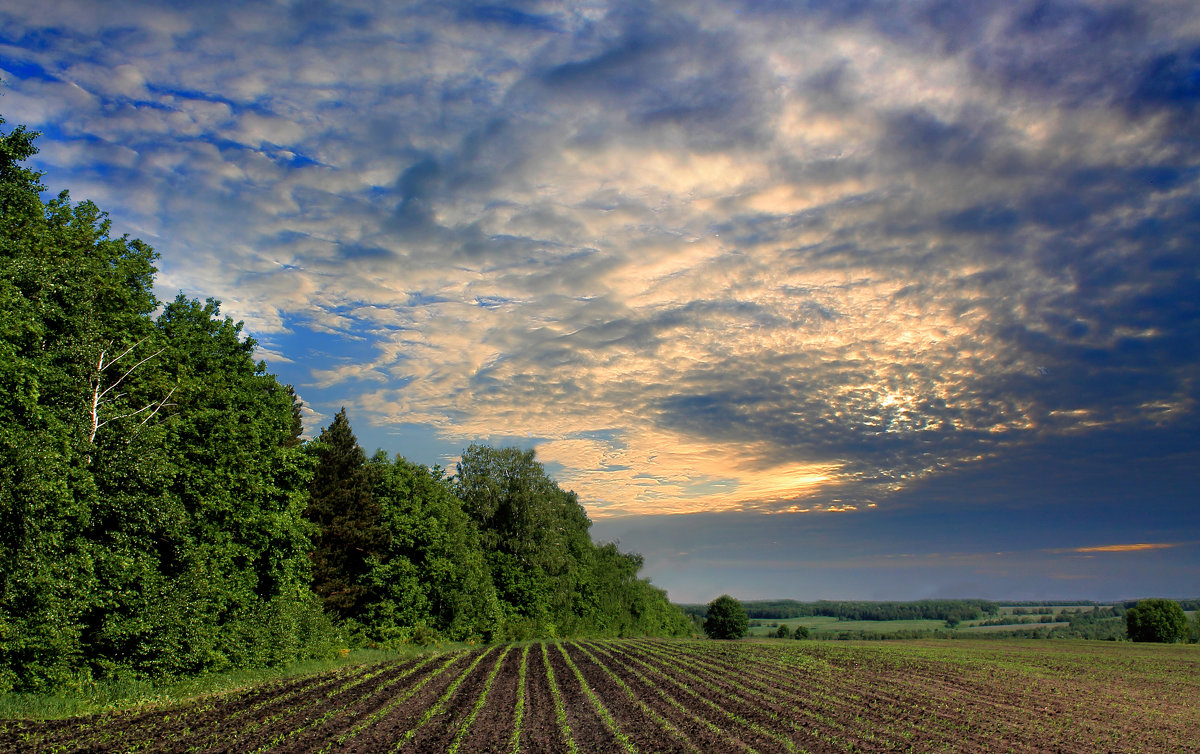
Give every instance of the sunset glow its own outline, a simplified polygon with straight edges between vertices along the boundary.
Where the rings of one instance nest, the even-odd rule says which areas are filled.
[[[257,340],[259,357],[303,398],[310,437],[344,405],[362,444],[449,470],[472,441],[533,448],[558,482],[580,494],[598,533],[646,551],[650,577],[699,599],[707,588],[672,555],[727,529],[738,531],[736,553],[711,545],[729,564],[771,557],[774,596],[870,596],[891,553],[962,550],[967,567],[909,574],[897,596],[1024,594],[1040,583],[1026,561],[1066,576],[1043,591],[1088,597],[1194,588],[1200,581],[1200,434],[1200,225],[1200,10],[1194,2],[904,3],[648,3],[376,4],[104,3],[53,0],[0,10],[0,114],[43,133],[34,165],[46,171],[50,195],[65,187],[109,212],[115,233],[140,237],[159,251],[158,296],[214,297]],[[823,582],[800,555],[817,544],[860,556]],[[708,578],[730,590],[757,583],[751,566],[728,566]],[[1132,551],[1147,556],[1136,564],[1075,571],[1084,553],[1100,563]]]

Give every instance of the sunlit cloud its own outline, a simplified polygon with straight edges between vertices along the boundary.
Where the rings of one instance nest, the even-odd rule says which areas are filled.
[[[1129,544],[1118,544],[1073,548],[1065,550],[1057,550],[1056,552],[1091,553],[1113,553],[1136,552],[1169,549],[1180,546],[1178,543],[1133,543]]]
[[[160,295],[213,296],[260,341],[260,353],[312,406],[310,430],[343,405],[380,437],[391,427],[420,427],[446,445],[524,440],[596,516],[707,511],[874,514],[915,486],[1043,442],[1188,426],[1197,411],[1196,249],[1200,164],[1195,77],[1197,9],[1180,1],[1144,6],[986,3],[959,14],[941,5],[691,3],[685,7],[529,3],[513,15],[431,3],[362,10],[340,5],[199,8],[58,1],[0,13],[0,113],[47,132],[39,162],[59,184],[111,211],[115,230],[143,237],[161,251]]]

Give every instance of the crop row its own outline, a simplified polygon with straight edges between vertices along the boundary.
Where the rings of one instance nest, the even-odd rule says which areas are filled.
[[[950,663],[926,652],[865,645],[838,647],[808,643],[769,644],[640,640],[599,640],[482,648],[324,674],[151,712],[106,715],[61,722],[0,722],[0,751],[332,752],[342,750],[402,752],[678,752],[1007,751],[1189,751],[1200,720],[1193,705],[1168,706],[1154,692],[1146,692],[1147,705],[1137,707],[1141,686],[1102,694],[1096,687],[1102,680],[1089,673],[1053,675],[1036,663],[1024,665],[1005,657]],[[1177,683],[1187,692],[1197,689],[1181,675]]]

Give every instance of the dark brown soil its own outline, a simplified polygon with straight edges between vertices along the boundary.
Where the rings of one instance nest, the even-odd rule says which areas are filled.
[[[694,677],[654,662],[652,658],[641,656],[631,647],[622,647],[609,655],[632,676],[635,669],[656,686],[661,688],[702,722],[709,721],[726,734],[725,750],[753,749],[760,752],[770,752],[787,750],[778,740],[755,730],[754,726],[768,730],[772,727],[771,721],[763,712],[763,706],[725,694],[720,694],[696,684]]]
[[[556,717],[554,702],[547,678],[543,656],[540,645],[533,645],[530,649],[527,661],[526,696],[526,710],[520,733],[520,750],[534,754],[560,754],[568,749],[562,734]]]
[[[614,651],[611,647],[588,645],[590,649],[611,668],[653,709],[669,721],[685,735],[699,751],[746,751],[747,746],[712,722],[696,708],[695,702],[678,686],[631,663],[621,647]]]
[[[580,752],[602,752],[606,754],[621,751],[622,747],[613,734],[605,725],[592,702],[588,697],[575,674],[565,660],[563,654],[556,645],[551,644],[547,647],[548,655],[567,715],[567,719],[573,739]]]
[[[446,749],[448,744],[454,741],[485,687],[487,678],[503,650],[498,649],[493,651],[474,667],[442,707],[440,711],[417,730],[414,736],[401,751],[417,754],[442,754]]]
[[[795,744],[809,751],[842,750],[847,747],[866,750],[874,748],[906,748],[907,741],[902,729],[889,733],[891,726],[875,733],[860,723],[872,703],[870,687],[855,686],[846,688],[846,697],[830,699],[829,690],[839,682],[824,675],[782,670],[778,666],[759,662],[757,657],[746,656],[738,660],[728,660],[716,653],[705,655],[681,653],[666,645],[641,645],[638,649],[646,652],[645,658],[694,677],[707,683],[726,687],[728,693],[758,699],[787,724],[787,731]]]
[[[339,696],[331,698],[319,709],[321,713],[337,712],[284,742],[273,751],[306,752],[321,748],[329,741],[344,734],[360,720],[376,712],[398,695],[407,692],[423,680],[431,676],[445,661],[435,660],[423,663],[408,663],[398,672],[388,673],[386,678],[348,690]]]
[[[670,752],[695,752],[696,748],[678,728],[671,729],[665,727],[631,699],[629,693],[618,684],[605,670],[607,663],[597,664],[598,657],[592,652],[577,645],[567,646],[573,661],[585,678],[589,687],[593,690],[620,726],[621,731],[639,751]]]
[[[981,649],[979,664],[947,662],[938,653],[894,652],[872,646],[623,640],[559,645],[532,644],[527,655],[524,714],[520,724],[519,751],[557,754],[568,750],[547,676],[546,657],[565,707],[570,736],[580,752],[621,752],[623,736],[640,752],[834,751],[989,752],[1200,752],[1200,713],[1194,703],[1200,683],[1178,667],[1200,669],[1200,657],[1178,652],[1146,655],[1163,668],[1149,672],[1128,665],[1129,684],[1112,671],[1126,655],[1078,652],[1078,656],[1018,647],[994,660]],[[341,671],[261,687],[162,710],[92,716],[57,722],[0,721],[0,752],[246,752],[262,747],[285,752],[311,752],[330,745],[333,752],[411,752],[444,752],[461,733],[463,754],[510,752],[523,647],[514,647],[503,659],[478,714],[466,725],[503,649],[471,651],[437,658]],[[611,718],[607,724],[588,689]],[[1153,683],[1162,677],[1170,692]]]
[[[20,742],[14,748],[7,748],[5,735],[0,733],[0,751],[57,751],[124,752],[136,747],[155,751],[156,742],[174,741],[184,729],[214,735],[223,728],[235,729],[244,723],[243,717],[252,712],[255,719],[262,719],[306,696],[320,693],[361,676],[374,669],[355,668],[327,672],[316,676],[266,684],[257,688],[199,701],[165,710],[89,716],[67,720],[25,724],[23,731],[37,743]]]
[[[517,694],[522,647],[514,647],[506,656],[489,692],[486,704],[474,721],[463,741],[459,750],[465,754],[500,754],[508,751],[512,730]]]
[[[417,727],[426,711],[434,705],[456,678],[460,676],[481,651],[477,651],[462,657],[445,670],[434,676],[410,698],[340,747],[335,747],[333,751],[356,752],[368,752],[391,751],[397,743],[403,739],[408,731]],[[435,670],[440,664],[434,663]]]
[[[996,729],[993,734],[1004,732],[1003,717],[996,715],[996,706],[988,703],[988,696],[995,693],[995,689],[981,690],[979,696],[961,698],[956,689],[937,695],[928,694],[919,670],[907,667],[900,678],[891,670],[868,663],[836,668],[834,672],[812,678],[801,672],[791,676],[786,671],[746,654],[737,661],[711,656],[702,660],[684,656],[695,665],[711,670],[717,677],[739,677],[741,683],[766,696],[771,696],[792,707],[799,716],[814,720],[835,732],[838,743],[852,744],[860,750],[908,748],[923,750],[951,745],[960,750],[982,750],[998,738],[972,724],[968,714],[973,706],[988,712],[981,717]],[[1002,735],[1007,747],[1015,752],[1027,749],[1014,735]]]

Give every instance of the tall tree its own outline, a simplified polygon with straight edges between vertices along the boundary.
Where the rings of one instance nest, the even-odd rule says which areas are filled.
[[[592,546],[588,532],[591,523],[574,493],[563,491],[546,473],[533,451],[472,445],[463,454],[457,468],[456,489],[468,513],[479,528],[482,545],[514,638],[570,632],[577,618],[575,597],[585,575],[582,568]]]
[[[0,140],[0,689],[45,690],[82,675],[133,674],[160,676],[288,660],[319,647],[329,628],[307,587],[308,526],[302,517],[311,469],[304,450],[295,443],[295,397],[253,360],[254,343],[210,301],[205,305],[179,297],[155,320],[153,249],[133,239],[109,237],[108,218],[88,201],[73,205],[65,193],[43,204],[39,175],[18,164],[33,154],[32,136],[18,127]]]
[[[463,453],[455,479],[457,493],[480,531],[480,538],[507,621],[508,634],[514,638],[562,635],[679,635],[688,633],[691,625],[682,611],[669,603],[664,592],[636,576],[644,563],[639,555],[619,553],[615,545],[594,546],[589,535],[591,523],[574,492],[561,490],[537,460],[533,451],[472,445]]]
[[[130,415],[97,436],[92,474],[99,491],[87,535],[95,549],[93,560],[103,599],[83,618],[88,654],[97,670],[116,673],[126,666],[151,675],[164,676],[290,660],[306,641],[297,637],[322,620],[308,589],[308,526],[303,517],[311,465],[303,451],[293,445],[294,396],[253,360],[254,341],[241,337],[241,326],[221,316],[215,300],[204,304],[181,297],[168,304],[155,322],[154,346],[162,361],[126,380],[121,388],[141,402],[148,396],[170,394],[173,405],[149,426]]]
[[[342,618],[359,619],[377,596],[370,593],[370,578],[373,562],[377,561],[384,541],[380,510],[373,493],[373,483],[364,450],[360,447],[342,407],[329,426],[323,429],[315,445],[316,469],[311,485],[307,516],[317,527],[311,556],[314,592],[321,597],[327,611]]]
[[[415,628],[422,625],[449,639],[490,638],[502,634],[503,618],[477,532],[440,470],[413,464],[399,457],[390,462],[382,451],[371,460],[376,498],[380,506],[385,541],[370,581],[379,598],[369,609],[372,628],[381,639],[412,636]]]
[[[98,497],[91,469],[99,410],[107,420],[125,412],[130,398],[109,392],[102,408],[95,407],[95,387],[115,377],[100,366],[100,353],[126,350],[153,334],[149,315],[158,304],[151,291],[155,254],[147,245],[125,238],[110,239],[108,218],[88,201],[72,206],[66,191],[44,205],[40,197],[42,175],[19,164],[36,153],[33,134],[20,127],[0,136],[0,687],[38,688],[63,681],[85,656],[83,615],[97,607],[100,596],[94,566],[94,548],[86,537]]]

